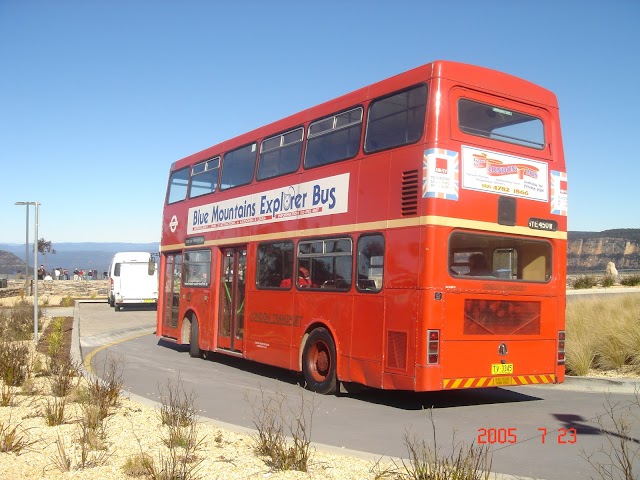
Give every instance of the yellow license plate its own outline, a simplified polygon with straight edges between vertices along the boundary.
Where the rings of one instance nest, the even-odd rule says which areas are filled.
[[[493,386],[505,386],[514,385],[515,383],[513,379],[513,377],[496,377],[491,381],[493,382]]]
[[[507,364],[492,364],[491,367],[491,374],[494,375],[501,375],[512,374],[514,369],[513,368],[513,364],[509,363]]]
[[[144,299],[143,302],[146,303],[153,303],[156,301],[153,299]]]

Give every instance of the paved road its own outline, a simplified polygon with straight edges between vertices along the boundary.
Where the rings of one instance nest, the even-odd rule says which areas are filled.
[[[598,423],[598,417],[606,412],[607,397],[601,391],[611,389],[611,383],[576,380],[563,386],[482,389],[456,392],[415,393],[370,391],[348,396],[318,396],[299,388],[297,376],[285,371],[219,355],[203,360],[190,358],[187,348],[164,342],[155,337],[155,311],[131,311],[117,312],[103,304],[81,304],[75,312],[79,325],[82,354],[97,352],[91,365],[99,372],[108,354],[125,358],[124,376],[126,389],[148,401],[156,400],[169,378],[175,379],[179,373],[186,390],[198,392],[197,406],[204,416],[236,426],[249,428],[253,427],[253,405],[260,405],[261,395],[281,395],[295,413],[303,402],[305,412],[313,411],[313,440],[322,444],[376,454],[402,457],[407,455],[402,440],[407,431],[429,441],[433,435],[428,409],[432,406],[438,444],[444,452],[451,451],[453,431],[457,442],[469,443],[484,438],[493,441],[493,470],[508,474],[554,480],[589,477],[594,474],[584,456],[597,453],[608,442]],[[611,393],[608,401],[615,406],[616,415],[624,414],[636,399],[631,393],[635,384],[617,385],[620,393]],[[640,441],[640,425],[635,424],[628,434],[637,445]],[[615,439],[615,431],[607,418],[600,420]],[[109,348],[97,349],[111,342]]]

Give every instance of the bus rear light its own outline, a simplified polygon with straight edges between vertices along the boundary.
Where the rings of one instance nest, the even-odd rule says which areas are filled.
[[[439,330],[428,330],[427,335],[428,342],[427,345],[427,364],[435,364],[439,363]]]
[[[565,331],[559,331],[558,334],[558,342],[557,357],[557,361],[558,365],[564,365],[565,361]]]

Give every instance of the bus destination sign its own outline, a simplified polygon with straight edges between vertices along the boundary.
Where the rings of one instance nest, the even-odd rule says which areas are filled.
[[[185,246],[189,246],[202,245],[206,242],[204,236],[195,236],[197,237],[192,237],[186,238],[185,242]]]
[[[534,218],[530,218],[528,221],[529,228],[538,230],[551,231],[556,231],[558,227],[557,222],[553,220],[549,220]]]

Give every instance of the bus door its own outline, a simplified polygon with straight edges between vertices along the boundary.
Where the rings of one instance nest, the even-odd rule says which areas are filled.
[[[246,256],[247,252],[246,246],[221,249],[222,259],[220,277],[220,294],[218,332],[218,348],[239,352],[243,352],[244,317],[245,307]]]
[[[182,253],[173,253],[165,256],[165,262],[164,277],[162,282],[163,286],[163,302],[161,306],[162,310],[162,335],[177,339],[178,335],[178,324],[180,304],[181,273],[182,267]]]

